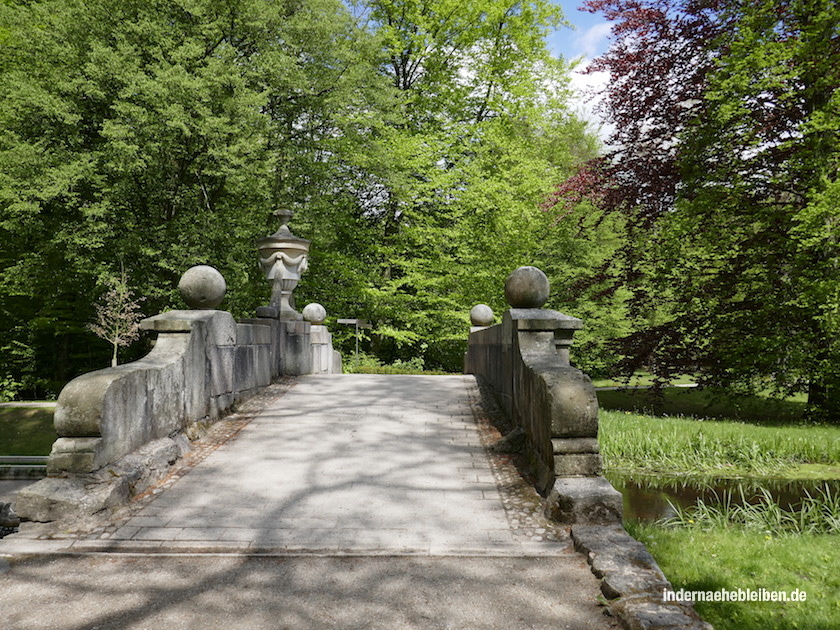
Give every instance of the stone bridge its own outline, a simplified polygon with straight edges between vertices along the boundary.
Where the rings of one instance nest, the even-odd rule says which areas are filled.
[[[532,607],[516,603],[517,612],[504,611],[517,587],[516,577],[475,584],[493,594],[487,607],[501,607],[490,625],[466,621],[451,611],[428,627],[493,627],[613,628],[706,628],[690,607],[661,601],[668,583],[647,551],[621,528],[622,498],[600,474],[597,401],[590,379],[569,364],[569,347],[582,321],[542,307],[548,296],[548,281],[539,269],[524,266],[511,274],[504,288],[510,306],[497,325],[488,306],[474,307],[464,376],[384,376],[343,374],[319,305],[308,305],[303,316],[296,311],[291,293],[305,267],[309,243],[290,234],[285,216],[279,232],[259,242],[261,264],[272,285],[272,303],[258,309],[256,318],[237,322],[226,312],[214,310],[224,295],[224,279],[212,268],[193,268],[182,278],[181,291],[191,309],[161,314],[142,323],[158,337],[152,353],[138,362],[82,375],[61,392],[54,422],[59,435],[48,461],[48,477],[19,492],[12,506],[22,520],[21,531],[0,541],[0,554],[160,555],[229,554],[245,557],[461,558],[464,567],[480,558],[484,569],[503,558],[538,562],[549,590],[533,589]],[[27,590],[12,582],[0,602],[25,619]],[[612,616],[604,616],[596,603],[600,594],[607,598]],[[463,588],[463,581],[445,584],[439,598]],[[306,627],[361,627],[322,621]],[[427,627],[419,621],[403,622],[403,627]]]

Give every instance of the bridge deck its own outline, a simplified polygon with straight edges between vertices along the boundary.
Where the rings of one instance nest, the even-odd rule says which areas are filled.
[[[551,555],[571,553],[567,539],[558,540],[518,527],[518,513],[509,519],[486,451],[482,446],[475,415],[479,394],[473,377],[344,375],[304,377],[254,418],[246,428],[140,510],[99,545],[172,551],[207,549],[242,551],[367,554],[474,555]]]
[[[80,533],[61,540],[0,540],[0,604],[6,629],[21,630],[143,629],[152,627],[322,630],[326,629],[407,630],[455,628],[463,630],[534,629],[616,630],[619,622],[604,615],[598,604],[599,584],[580,555],[571,550],[567,531],[540,520],[538,506],[510,465],[483,450],[480,437],[489,433],[486,423],[477,421],[478,393],[473,377],[347,376],[303,377],[249,420],[227,420],[217,425],[234,434],[218,447],[197,447],[191,457],[200,463],[185,466],[154,493],[136,502],[120,519],[95,532]],[[272,385],[266,396],[283,388]]]

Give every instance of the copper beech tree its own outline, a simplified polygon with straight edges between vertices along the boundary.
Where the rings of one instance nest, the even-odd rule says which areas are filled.
[[[611,48],[590,66],[590,71],[607,71],[611,77],[602,104],[615,129],[606,152],[583,166],[555,190],[547,206],[559,214],[584,201],[626,218],[630,239],[623,256],[623,270],[613,284],[631,288],[635,332],[617,341],[629,370],[644,366],[664,378],[676,372],[693,371],[705,382],[743,391],[773,389],[781,393],[808,391],[812,416],[840,421],[840,343],[840,186],[838,182],[840,110],[840,3],[808,0],[783,2],[746,0],[587,0],[584,7],[614,22]]]

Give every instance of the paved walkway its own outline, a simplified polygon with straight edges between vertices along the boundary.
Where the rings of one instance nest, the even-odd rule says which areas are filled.
[[[540,519],[538,502],[504,456],[489,456],[482,443],[491,429],[482,416],[478,390],[473,377],[343,375],[303,377],[193,468],[170,479],[109,526],[63,540],[29,541],[53,552],[80,554],[25,560],[12,558],[0,580],[0,603],[22,627],[80,628],[89,627],[142,628],[166,622],[167,627],[352,628],[612,628],[615,624],[597,608],[598,584],[581,556],[571,549],[567,532]],[[66,598],[75,592],[89,598],[89,606],[69,616]],[[27,604],[34,598],[45,598],[39,616]],[[214,592],[230,601],[210,604]],[[76,573],[79,582],[63,578]]]
[[[511,525],[474,417],[479,394],[473,377],[347,375],[306,377],[262,411],[241,433],[164,491],[112,533],[103,533],[96,542],[88,540],[75,543],[75,549],[198,551],[204,550],[271,553],[470,555],[540,555],[569,553],[568,538],[553,541]]]

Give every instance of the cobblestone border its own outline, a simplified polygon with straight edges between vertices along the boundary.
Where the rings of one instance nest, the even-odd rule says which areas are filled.
[[[477,383],[468,387],[468,397],[478,428],[480,440],[487,454],[509,525],[516,538],[537,542],[568,542],[571,551],[573,551],[569,527],[550,520],[544,515],[544,501],[535,488],[535,480],[529,476],[528,469],[522,455],[496,452],[492,449],[503,437],[500,428],[506,428],[507,420],[488,390],[476,379]]]

